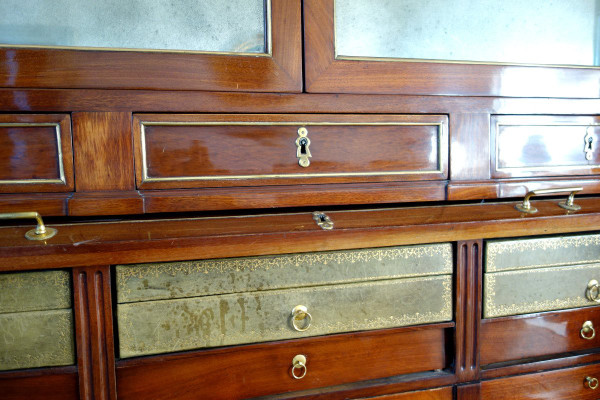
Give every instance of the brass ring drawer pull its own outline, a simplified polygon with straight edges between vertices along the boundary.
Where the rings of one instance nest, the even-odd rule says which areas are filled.
[[[292,311],[292,325],[295,330],[299,332],[303,332],[309,329],[312,321],[312,317],[305,306],[301,305],[297,305],[299,306],[294,307]],[[297,323],[301,321],[305,321],[303,327],[300,327]]]
[[[571,211],[576,211],[582,208],[574,203],[574,197],[576,193],[584,189],[581,187],[570,187],[568,188],[544,189],[533,190],[527,193],[523,201],[523,203],[515,205],[515,208],[520,212],[532,214],[537,212],[538,210],[530,204],[530,199],[531,197],[539,195],[559,193],[566,192],[570,192],[568,199],[564,202],[560,202],[559,205],[561,207]]]
[[[0,219],[8,220],[17,219],[36,219],[37,223],[36,228],[30,230],[25,233],[25,237],[29,240],[45,240],[51,238],[56,235],[57,231],[56,229],[45,226],[40,214],[37,212],[17,212],[15,213],[6,213],[0,214]]]
[[[306,356],[302,355],[297,355],[293,358],[292,363],[292,368],[291,373],[294,379],[301,379],[305,377],[307,373],[306,360]]]
[[[587,340],[591,340],[595,338],[595,329],[594,329],[592,321],[585,321],[580,331],[580,334],[582,338]]]
[[[598,379],[591,377],[588,376],[585,378],[587,387],[593,390],[597,389],[599,384],[599,383]]]
[[[597,303],[600,303],[600,288],[599,284],[597,280],[594,279],[589,281],[587,287],[586,292],[586,296],[588,300],[593,301]]]

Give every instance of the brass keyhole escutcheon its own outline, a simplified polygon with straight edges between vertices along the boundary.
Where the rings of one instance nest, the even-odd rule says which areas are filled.
[[[591,161],[593,158],[594,146],[593,139],[594,141],[592,134],[590,130],[590,127],[588,127],[587,133],[584,138],[585,145],[584,147],[584,151],[586,160]]]
[[[297,156],[299,165],[305,168],[309,166],[310,162],[309,158],[312,157],[309,147],[311,142],[309,138],[307,137],[308,133],[307,129],[304,127],[298,128],[298,137],[295,142],[297,147]]]

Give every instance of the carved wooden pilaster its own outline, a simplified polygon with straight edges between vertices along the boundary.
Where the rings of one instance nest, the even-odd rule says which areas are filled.
[[[73,268],[74,300],[76,332],[77,356],[79,373],[80,395],[81,400],[116,400],[115,364],[110,279],[110,266],[89,267]]]
[[[482,267],[482,253],[483,243],[480,239],[470,241],[458,241],[457,246],[457,268],[456,291],[456,371],[458,382],[468,382],[479,379],[479,328],[481,320],[481,289]]]

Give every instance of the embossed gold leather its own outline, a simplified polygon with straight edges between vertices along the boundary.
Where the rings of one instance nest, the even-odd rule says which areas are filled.
[[[220,295],[181,299],[119,304],[117,308],[120,356],[127,357],[209,347],[297,338],[335,333],[386,328],[452,320],[452,275],[384,280],[367,282]],[[312,316],[310,329],[304,332],[297,332],[291,325],[291,310],[298,304],[305,305]]]
[[[336,284],[375,280],[448,274],[452,273],[452,249],[449,243],[440,244],[396,247],[269,256],[133,265],[116,267],[117,297],[119,303],[165,299],[170,299],[219,294],[331,284]]]
[[[71,308],[70,277],[68,271],[37,271],[31,272],[0,274],[0,313],[57,309]]]
[[[0,314],[0,370],[8,370],[39,367],[71,365],[75,363],[72,309],[52,310]]]
[[[485,248],[486,253],[485,272],[492,272],[569,265],[592,263],[600,262],[600,235],[596,234],[589,235],[565,236],[545,238],[519,239],[488,241]]]

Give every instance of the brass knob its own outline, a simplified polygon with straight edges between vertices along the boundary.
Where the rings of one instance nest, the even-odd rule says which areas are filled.
[[[594,279],[589,281],[587,286],[586,293],[586,297],[591,301],[593,301],[597,303],[600,303],[600,288],[599,284],[597,280]]]
[[[292,363],[292,368],[291,373],[294,379],[301,379],[305,377],[307,373],[306,358],[306,356],[302,355],[297,355],[293,358]]]
[[[293,308],[291,316],[292,320],[292,325],[295,330],[299,332],[303,332],[309,329],[312,321],[312,317],[305,306],[299,305]],[[300,327],[297,323],[304,320],[304,326]]]
[[[593,390],[597,389],[599,384],[599,383],[598,379],[591,377],[587,376],[585,379],[586,381],[585,383],[587,387]]]
[[[587,340],[591,340],[595,338],[595,329],[594,329],[592,321],[585,321],[580,331],[580,334],[582,338]]]

